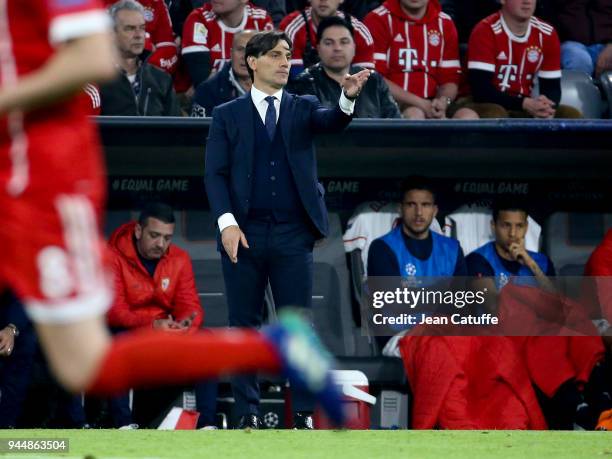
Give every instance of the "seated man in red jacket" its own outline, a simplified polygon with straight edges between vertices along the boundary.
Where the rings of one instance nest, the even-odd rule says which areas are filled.
[[[199,328],[202,323],[203,313],[197,293],[191,261],[188,253],[171,242],[175,227],[175,221],[172,208],[162,203],[151,203],[144,208],[137,222],[126,223],[113,232],[109,242],[115,281],[115,301],[107,315],[108,323],[115,332],[144,327],[150,327],[176,333],[186,333]],[[175,390],[164,389],[155,393],[156,403],[148,396],[153,394],[149,391],[138,392],[139,397],[134,396],[134,415],[141,423],[147,423],[157,416],[157,411],[163,409],[163,402],[171,402],[177,395]],[[111,416],[116,427],[135,427],[129,407],[129,400],[127,394],[111,401]],[[197,395],[211,392],[207,390],[213,383],[196,384],[196,396],[199,405],[206,401]],[[204,410],[201,422],[208,426],[214,424],[214,410]],[[216,394],[212,394],[212,401],[216,399]],[[137,403],[138,398],[144,403]]]

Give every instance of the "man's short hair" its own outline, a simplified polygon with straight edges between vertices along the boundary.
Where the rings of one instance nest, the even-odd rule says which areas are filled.
[[[522,199],[515,197],[506,196],[502,196],[496,199],[495,199],[492,205],[492,218],[495,223],[499,217],[500,212],[505,211],[519,211],[524,212],[526,219],[529,214],[529,209],[524,199]]]
[[[427,191],[431,193],[433,197],[434,203],[436,202],[436,191],[434,186],[431,180],[425,177],[421,176],[412,176],[406,178],[402,183],[401,187],[400,202],[403,202],[405,196],[409,191],[416,190],[423,190]]]
[[[261,56],[276,47],[279,41],[286,41],[290,49],[292,48],[292,41],[284,31],[270,31],[268,32],[260,32],[251,37],[247,44],[245,51],[245,61],[249,75],[254,82],[254,75],[253,71],[248,64],[248,59],[250,56],[257,58]]]
[[[109,7],[109,13],[115,26],[117,22],[117,16],[119,12],[123,10],[136,11],[140,13],[145,17],[145,9],[140,3],[135,0],[120,0],[115,3]]]
[[[350,35],[354,38],[354,28],[351,23],[344,18],[335,15],[322,19],[317,28],[317,42],[321,42],[325,30],[331,27],[336,26],[344,27],[349,31]]]
[[[234,46],[234,44],[237,40],[237,38],[242,37],[240,36],[258,33],[256,30],[252,29],[245,29],[235,33],[232,40],[232,50]]]
[[[138,219],[138,223],[143,227],[145,227],[149,218],[154,218],[163,222],[167,224],[171,224],[175,223],[175,219],[174,212],[172,207],[164,203],[158,202],[154,202],[148,204],[144,206],[140,214]]]

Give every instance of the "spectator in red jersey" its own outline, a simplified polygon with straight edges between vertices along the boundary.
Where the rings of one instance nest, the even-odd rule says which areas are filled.
[[[134,0],[120,0],[111,7],[110,12],[113,20],[116,40],[119,52],[118,65],[121,71],[117,78],[111,82],[100,86],[101,104],[101,115],[120,116],[180,116],[180,111],[170,75],[145,61],[141,60],[145,39],[145,10],[142,5]]]
[[[144,7],[144,15],[146,23],[146,34],[145,49],[150,55],[147,60],[151,64],[173,75],[177,66],[178,60],[176,38],[174,34],[168,8],[163,0],[137,0]],[[110,7],[114,4],[116,0],[104,0],[105,4]]]
[[[310,0],[311,6],[303,10],[294,11],[281,21],[279,28],[285,31],[293,43],[291,67],[291,75],[296,76],[306,68],[318,63],[320,59],[317,52],[317,28],[322,19],[335,15],[348,20],[348,15],[338,9],[344,0]],[[350,16],[350,22],[355,32],[354,37],[356,50],[353,65],[368,68],[374,68],[374,45],[372,35],[366,26],[355,17]]]
[[[274,26],[277,27],[282,20],[286,15],[288,11],[293,11],[294,8],[288,10],[285,0],[255,0],[250,3],[256,7],[266,10],[272,18]],[[193,3],[192,9],[200,7],[207,3],[211,3],[211,0],[194,0],[189,3]]]
[[[466,108],[458,108],[452,103],[456,100],[461,72],[456,29],[452,20],[447,14],[443,13],[437,0],[388,0],[365,17],[365,22],[374,37],[376,69],[386,78],[393,96],[399,105],[404,117],[411,119],[441,119],[445,118],[470,119],[478,118],[475,112]]]
[[[580,112],[572,107],[558,105],[561,99],[561,83],[560,43],[555,29],[533,15],[536,7],[536,0],[501,0],[502,6],[500,11],[480,21],[471,34],[468,49],[468,59],[469,79],[475,105],[469,105],[483,118],[505,117],[562,118],[581,118]],[[535,78],[539,80],[539,97],[531,97]]]
[[[245,29],[250,29],[258,31],[274,29],[270,15],[265,10],[253,6],[246,0],[213,0],[213,2],[193,10],[186,20],[183,30],[182,41],[182,55],[189,71],[194,89],[209,76],[212,71],[218,71],[222,65],[231,60],[231,50],[234,34]]]

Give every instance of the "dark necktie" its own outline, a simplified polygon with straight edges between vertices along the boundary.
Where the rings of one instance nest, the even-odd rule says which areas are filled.
[[[269,136],[270,140],[273,140],[274,138],[276,127],[276,111],[274,103],[276,97],[269,96],[264,99],[268,102],[268,107],[266,112],[265,121],[265,126]]]

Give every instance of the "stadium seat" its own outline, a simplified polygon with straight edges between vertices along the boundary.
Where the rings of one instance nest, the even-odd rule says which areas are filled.
[[[608,103],[608,114],[609,118],[612,118],[612,71],[607,71],[602,74],[599,79],[602,89],[602,91],[606,98]]]
[[[585,118],[598,119],[602,117],[605,109],[605,104],[603,103],[601,94],[591,77],[583,72],[571,70],[562,70],[561,86],[562,96],[560,104],[571,106],[581,111]]]
[[[570,265],[574,265],[572,271],[576,269],[575,265],[584,265],[595,247],[601,242],[607,229],[612,227],[612,214],[588,213],[559,213],[551,214],[546,223],[545,251],[558,269]]]
[[[494,238],[491,228],[492,213],[490,208],[482,205],[479,203],[463,205],[445,218],[444,231],[446,236],[451,237],[458,240],[466,256]],[[526,237],[526,246],[528,250],[538,251],[540,246],[541,226],[530,216],[528,216],[528,231]]]
[[[583,283],[582,278],[585,266],[584,264],[568,264],[559,268],[557,272],[558,285],[562,293],[571,298],[577,299],[581,297],[581,292]]]
[[[114,210],[112,211],[107,211],[105,216],[104,227],[104,235],[108,238],[117,228],[123,224],[128,222],[134,218],[137,218],[135,213],[133,217],[133,212],[129,210]]]
[[[215,222],[210,211],[187,210],[177,214],[175,234],[172,241],[188,252],[193,260],[214,260],[221,259],[217,247]]]
[[[352,301],[352,306],[353,318],[355,327],[353,331],[355,344],[355,357],[370,357],[379,356],[380,353],[374,337],[370,336],[365,328],[362,328],[361,315],[361,304],[363,300],[363,283],[366,277],[363,261],[360,249],[356,249],[348,253],[350,279],[351,277]]]
[[[228,312],[227,301],[220,259],[218,260],[193,260],[193,266],[197,290],[204,313],[204,327],[224,327],[228,326]]]
[[[582,276],[584,272],[585,266],[584,264],[570,264],[562,266],[558,271],[557,274],[559,276]]]
[[[340,219],[338,214],[329,214],[330,228],[328,237],[316,244],[313,254],[314,260],[313,318],[315,326],[320,335],[322,340],[330,349],[332,353],[338,356],[354,355],[355,347],[353,335],[354,323],[352,315],[350,299],[350,283],[343,243]]]
[[[190,210],[184,212],[184,237],[188,240],[193,241],[216,240],[216,223],[211,212],[207,211],[202,211]]]

